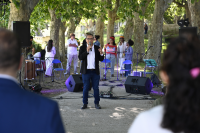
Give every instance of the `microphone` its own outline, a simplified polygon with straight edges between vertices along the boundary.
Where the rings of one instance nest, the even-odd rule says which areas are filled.
[[[89,42],[90,47],[91,46],[91,42]],[[92,51],[92,48],[89,49]]]

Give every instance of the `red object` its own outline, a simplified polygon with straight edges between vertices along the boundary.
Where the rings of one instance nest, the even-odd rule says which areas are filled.
[[[112,54],[116,56],[117,54],[116,55],[117,50],[117,46],[116,45],[112,45],[108,44],[104,47],[106,48],[109,47],[109,49],[114,49],[115,47],[115,51],[111,52],[108,52],[108,50],[106,50],[106,54]]]
[[[115,40],[115,38],[114,37],[110,37],[110,40],[111,38],[114,42]]]

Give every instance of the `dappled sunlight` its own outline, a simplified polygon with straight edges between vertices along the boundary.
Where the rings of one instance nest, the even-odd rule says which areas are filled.
[[[144,111],[144,109],[133,107],[135,108],[130,108],[130,111],[135,113],[139,113],[143,111]]]
[[[127,119],[132,118],[130,116],[139,114],[141,112],[145,110],[141,108],[135,108],[137,107],[127,109],[122,107],[116,107],[114,110],[116,111],[111,114],[113,115],[108,115],[111,117],[109,118],[118,119],[129,118]]]

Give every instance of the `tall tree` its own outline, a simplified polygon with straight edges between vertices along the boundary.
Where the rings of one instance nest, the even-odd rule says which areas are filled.
[[[163,21],[163,17],[164,13],[169,6],[171,4],[172,0],[155,0],[155,7],[153,17],[152,24],[150,30],[148,32],[148,47],[153,46],[149,51],[147,55],[148,60],[149,59],[154,59],[159,65],[160,63],[160,58],[162,42],[162,35]]]
[[[112,0],[107,0],[108,12],[108,18],[107,33],[107,42],[109,42],[110,36],[114,36],[114,26],[117,15],[117,12],[120,4],[120,0],[115,0],[115,5],[116,6],[112,7],[113,3],[112,5]]]
[[[76,17],[71,17],[69,20],[69,25],[67,33],[66,37],[67,35],[68,39],[70,37],[70,33],[74,33],[76,29],[76,28],[79,24],[82,18],[83,17],[80,16]]]
[[[60,59],[61,61],[65,61],[66,60],[65,55],[65,33],[67,26],[66,25],[66,21],[62,21],[64,22],[61,22],[59,30],[59,47]]]
[[[148,7],[149,3],[153,0],[145,0],[147,1],[142,1],[142,3],[140,3],[137,10],[139,12],[135,12],[133,13],[134,15],[134,42],[135,42],[134,47],[134,52],[133,61],[137,61],[137,52],[138,54],[138,58],[141,59],[142,55],[143,54],[145,53],[144,38],[144,17],[139,17],[141,16],[145,16],[145,12],[147,7]]]
[[[188,1],[185,0],[185,1],[180,0],[182,1],[178,0],[173,0],[173,1],[178,7],[182,7],[185,8],[185,12],[186,16],[184,17],[188,18],[190,23],[189,26],[191,26],[191,13],[189,9]]]
[[[191,22],[193,27],[197,27],[198,33],[199,36],[200,34],[200,1],[199,0],[197,1],[188,0],[189,7],[191,14]]]
[[[106,18],[106,13],[104,9],[105,9],[105,2],[104,4],[105,0],[101,0],[101,2],[97,4],[99,4],[99,14],[100,14],[97,19],[95,33],[95,35],[100,35],[100,37],[99,41],[101,45],[102,49],[104,45],[104,31],[105,27],[104,22]]]
[[[17,1],[9,0],[11,1],[10,6],[10,14],[9,18],[8,29],[11,29],[12,21],[29,21],[30,17],[31,14],[34,8],[39,1],[40,0],[23,0]],[[24,79],[25,64],[24,60],[22,66],[21,70],[22,76],[21,74],[21,79]],[[26,52],[25,49],[22,49],[22,54],[23,52],[25,57],[26,56]],[[25,80],[21,80],[23,84],[24,81]],[[20,78],[18,74],[18,79]]]
[[[49,9],[49,11],[51,18],[50,34],[50,39],[54,40],[53,41],[53,47],[54,45],[56,49],[56,53],[55,58],[60,59],[59,46],[59,31],[61,20],[61,19],[56,17],[55,9]]]
[[[18,0],[20,1],[13,0],[9,0],[11,1],[10,6],[10,14],[9,18],[8,29],[12,29],[11,28],[12,21],[29,21],[31,14],[34,8],[37,4],[40,1],[38,0]]]
[[[125,41],[129,41],[127,40],[132,39],[134,28],[134,21],[133,17],[128,17],[126,21],[126,24],[124,30],[124,37]]]

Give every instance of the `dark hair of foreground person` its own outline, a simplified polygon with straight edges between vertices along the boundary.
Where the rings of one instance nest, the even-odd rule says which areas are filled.
[[[165,71],[168,76],[169,82],[167,89],[167,93],[164,100],[164,112],[162,121],[161,126],[170,130],[174,132],[195,133],[200,132],[200,75],[200,43],[199,39],[195,37],[189,38],[180,37],[175,39],[169,44],[167,49],[164,53],[163,61],[161,71]],[[192,74],[193,71],[196,71],[195,74]]]

